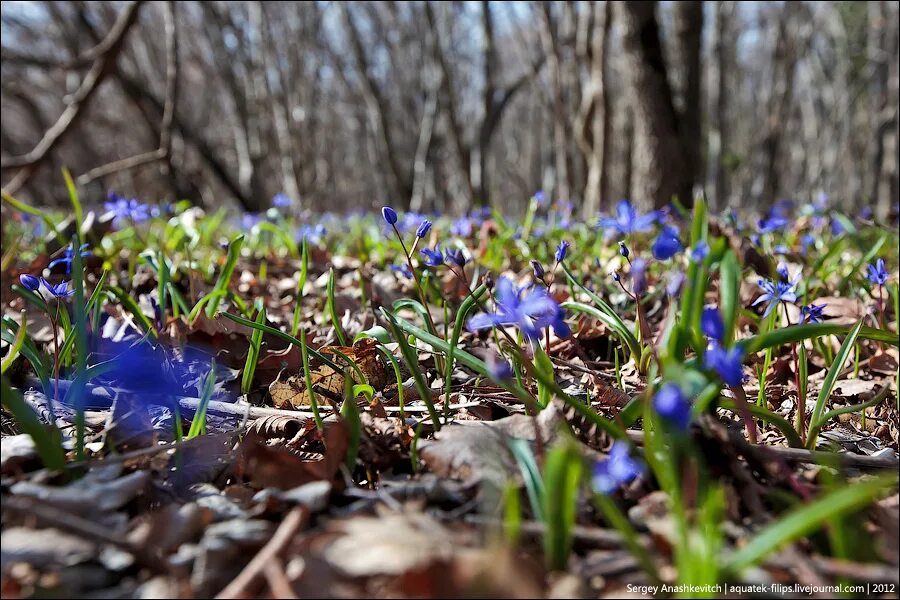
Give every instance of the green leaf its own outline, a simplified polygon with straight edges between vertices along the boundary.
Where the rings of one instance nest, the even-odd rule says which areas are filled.
[[[838,377],[855,344],[863,325],[863,321],[861,319],[853,328],[844,340],[841,347],[827,373],[818,396],[817,401],[810,420],[810,424],[821,425],[821,418],[824,411],[825,405],[831,394]],[[807,445],[810,449],[815,446],[816,436],[810,435],[807,439]]]
[[[736,574],[766,558],[788,543],[810,534],[825,525],[833,519],[841,517],[861,509],[889,490],[897,486],[897,474],[888,475],[862,480],[835,490],[809,503],[799,507],[766,526],[745,545],[725,559],[724,570]]]
[[[577,509],[576,503],[582,468],[582,460],[577,450],[570,441],[566,440],[561,446],[554,447],[546,456],[544,475],[544,497],[543,501],[545,530],[544,537],[544,553],[547,566],[554,570],[565,570],[574,538],[573,533]]]
[[[641,358],[641,351],[640,344],[637,339],[631,331],[620,318],[611,316],[607,312],[583,303],[569,301],[561,304],[561,308],[575,312],[586,314],[594,318],[603,323],[617,334],[622,342],[625,344],[634,360],[637,361]]]
[[[411,348],[398,324],[398,319],[391,313],[382,308],[382,313],[386,317],[401,351],[403,358],[412,374],[418,393],[426,405],[435,430],[439,431],[441,427],[441,423],[433,402],[432,396],[420,367],[416,352]],[[449,398],[444,400],[449,403]]]
[[[766,349],[828,335],[842,335],[850,333],[852,326],[826,323],[810,323],[806,324],[795,325],[743,339],[738,341],[737,345],[743,348],[746,354],[752,354]],[[858,334],[860,338],[888,343],[900,347],[900,340],[897,335],[889,331],[863,326]]]
[[[5,373],[18,356],[20,351],[24,344],[26,337],[26,313],[23,309],[21,313],[21,323],[13,341],[11,344],[6,357],[3,358],[2,364],[0,364],[0,374]]]
[[[244,240],[244,235],[239,235],[230,242],[228,248],[226,261],[210,294],[215,294],[217,298],[228,290],[233,272],[240,254],[240,250]],[[210,303],[206,308],[206,313],[209,318],[213,318],[218,309],[218,305]]]
[[[248,395],[259,357],[263,332],[261,329],[255,329],[251,335],[250,343],[241,382],[241,392]],[[258,313],[256,321],[257,324],[264,324],[266,320],[266,310],[260,299],[258,309]]]
[[[334,298],[334,269],[330,268],[327,284],[327,296],[326,305],[337,340],[341,346],[347,346],[346,336],[343,330],[338,316]]]
[[[31,408],[24,400],[17,391],[12,388],[6,378],[2,377],[0,381],[0,399],[4,408],[13,416],[18,427],[33,439],[36,450],[46,468],[53,470],[60,470],[65,467],[66,459],[59,434],[55,428],[45,426]]]
[[[734,330],[738,314],[739,304],[739,295],[741,276],[741,267],[734,252],[728,249],[720,264],[720,276],[719,287],[721,312],[725,327],[725,337],[722,344],[729,348],[734,338]]]

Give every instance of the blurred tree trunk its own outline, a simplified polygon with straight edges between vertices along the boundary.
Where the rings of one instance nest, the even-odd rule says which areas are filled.
[[[680,101],[679,114],[679,130],[684,149],[687,172],[691,179],[692,187],[700,184],[703,180],[703,143],[701,113],[701,84],[702,76],[701,63],[702,35],[704,23],[704,15],[703,2],[699,0],[686,0],[672,3],[676,53],[677,60],[673,61],[678,76],[676,80],[678,84],[677,96]],[[690,201],[682,197],[683,201]]]
[[[541,4],[542,25],[541,30],[542,44],[549,63],[552,85],[553,143],[553,148],[555,179],[555,197],[565,199],[571,199],[571,168],[568,155],[568,119],[562,69],[563,58],[557,20],[553,14],[553,7],[551,2],[544,0]]]
[[[623,41],[630,81],[630,92],[635,113],[635,162],[632,180],[634,200],[644,206],[663,207],[676,197],[686,206],[692,204],[692,182],[685,151],[681,140],[678,119],[667,74],[656,15],[657,1],[617,1],[623,28]]]
[[[867,50],[870,69],[871,128],[873,133],[870,144],[871,186],[865,199],[873,205],[879,215],[883,217],[889,213],[891,200],[898,197],[897,177],[898,173],[897,157],[898,65],[897,27],[891,27],[887,3],[882,0],[868,3],[869,17],[868,46]]]
[[[799,49],[802,44],[801,35],[797,32],[798,18],[803,7],[800,2],[786,2],[782,8],[778,24],[778,30],[772,62],[771,73],[770,93],[767,105],[765,135],[762,142],[763,167],[762,172],[764,179],[760,198],[764,206],[772,206],[781,190],[781,183],[783,172],[782,144],[793,101],[795,74]]]
[[[714,32],[715,38],[713,56],[715,62],[716,82],[715,103],[711,111],[711,136],[710,152],[711,180],[714,188],[710,195],[712,204],[716,209],[721,209],[729,205],[730,187],[730,149],[731,127],[729,112],[730,85],[736,64],[736,53],[732,22],[736,4],[729,0],[718,0],[715,6]]]
[[[587,177],[583,195],[582,214],[586,217],[594,215],[601,208],[601,202],[608,200],[609,187],[608,183],[612,124],[612,106],[607,74],[610,33],[613,16],[612,4],[609,0],[605,2],[593,2],[591,7],[593,14],[590,30],[589,74],[590,78],[585,92],[582,97],[581,107],[577,117],[576,129],[580,134],[580,143],[583,152],[587,157]]]

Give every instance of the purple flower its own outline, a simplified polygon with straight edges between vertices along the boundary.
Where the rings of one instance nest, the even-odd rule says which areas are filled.
[[[819,323],[824,316],[824,310],[827,304],[817,305],[813,304],[801,307],[801,318],[802,322],[811,323]]]
[[[546,203],[546,198],[544,192],[539,190],[534,193],[532,199],[536,205],[540,206]]]
[[[704,364],[705,368],[716,372],[723,381],[730,386],[737,386],[741,384],[743,380],[743,370],[742,366],[743,354],[743,350],[739,347],[735,347],[730,350],[726,350],[715,341],[707,348],[704,358]]]
[[[113,224],[118,227],[130,220],[132,222],[136,224],[150,219],[151,213],[150,208],[136,199],[127,199],[118,195],[111,191],[108,195],[108,201],[104,203],[104,210],[114,215]]]
[[[423,238],[427,235],[430,230],[432,226],[432,222],[426,219],[421,222],[421,223],[417,229],[416,234],[416,238]]]
[[[635,207],[627,199],[622,199],[617,203],[615,216],[601,217],[598,221],[598,227],[608,230],[606,235],[610,236],[617,233],[623,236],[627,236],[633,233],[645,232],[650,230],[659,217],[659,213],[655,211],[642,215],[638,213]]]
[[[616,441],[610,450],[607,458],[594,463],[592,474],[592,483],[595,490],[600,493],[607,495],[613,493],[623,484],[632,481],[644,471],[644,467],[641,462],[631,457],[629,445],[621,441]]]
[[[695,262],[701,262],[708,256],[709,252],[709,246],[705,240],[701,240],[690,250],[690,258]]]
[[[456,248],[445,250],[445,254],[447,261],[452,263],[459,267],[464,267],[467,262],[467,259],[463,250]]]
[[[658,260],[667,260],[683,249],[683,245],[677,236],[677,230],[671,227],[665,227],[659,234],[655,240],[651,248],[653,256]]]
[[[782,230],[789,222],[787,218],[772,214],[771,215],[758,221],[757,229],[760,234],[773,233]]]
[[[566,337],[570,333],[563,319],[563,314],[557,303],[541,288],[524,288],[516,290],[511,280],[502,276],[497,282],[495,298],[497,306],[497,313],[479,313],[469,319],[467,329],[472,331],[504,325],[513,325],[519,328],[527,338],[534,341],[539,338],[540,330],[549,326],[553,328],[559,337]]]
[[[647,286],[646,272],[647,264],[645,260],[641,258],[637,258],[632,264],[630,273],[632,281],[632,291],[635,295],[640,296],[646,292]]]
[[[758,286],[765,292],[753,302],[752,306],[758,305],[764,302],[768,302],[763,316],[767,317],[777,306],[780,302],[795,303],[797,299],[795,288],[799,279],[799,277],[792,281],[773,281],[766,279],[759,279]]]
[[[451,226],[451,233],[456,236],[461,237],[468,237],[472,234],[473,228],[472,220],[468,217],[464,216],[455,220]]]
[[[666,383],[657,392],[653,399],[653,406],[657,413],[667,422],[680,431],[685,431],[690,423],[691,415],[691,407],[684,395],[679,386],[674,383]]]
[[[56,286],[54,286],[42,277],[41,282],[50,294],[57,298],[66,298],[74,295],[75,291],[74,289],[70,290],[68,288],[68,282],[64,281]]]
[[[40,286],[40,280],[36,277],[32,275],[28,274],[21,274],[19,277],[19,281],[23,287],[31,291],[37,291]]]
[[[619,247],[619,251],[620,255],[627,259],[630,255],[630,251],[624,241],[619,241],[618,243]]]
[[[293,203],[293,199],[284,193],[279,191],[272,199],[272,206],[280,208],[290,207]]]
[[[398,273],[408,279],[413,279],[413,274],[408,265],[406,264],[392,264],[388,267],[395,272]]]
[[[557,247],[555,253],[555,259],[557,263],[561,263],[565,258],[570,244],[567,240],[562,240]]]
[[[72,264],[74,257],[73,246],[70,244],[66,249],[63,256],[54,260],[49,263],[48,268],[52,269],[59,264],[66,264],[66,274],[67,276],[71,275]],[[86,257],[91,255],[91,252],[86,250],[88,244],[86,243],[81,245],[79,251],[81,257]]]
[[[438,245],[433,250],[426,248],[421,250],[420,253],[425,257],[424,262],[427,266],[436,268],[442,266],[444,261],[444,257]]]
[[[725,332],[725,326],[719,309],[715,307],[708,307],[703,310],[700,323],[701,329],[706,336],[713,340],[721,342],[723,340]]]
[[[666,287],[667,294],[671,297],[677,297],[680,293],[682,287],[686,278],[683,272],[679,271],[674,271],[669,277]]]
[[[326,228],[321,224],[316,224],[315,226],[308,224],[303,224],[298,229],[298,239],[301,240],[305,239],[310,243],[317,246],[327,234]]]
[[[545,273],[544,268],[538,260],[532,259],[530,262],[533,272],[535,279],[543,280]]]
[[[387,224],[392,226],[396,224],[398,219],[398,215],[394,209],[388,206],[384,206],[382,209],[382,214],[383,218]]]
[[[889,275],[885,268],[885,264],[883,258],[878,258],[874,265],[867,265],[867,279],[871,282],[879,286],[884,286],[888,279]]]

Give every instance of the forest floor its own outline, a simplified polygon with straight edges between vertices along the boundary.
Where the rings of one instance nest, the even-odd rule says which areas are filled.
[[[643,215],[623,204],[599,223],[575,223],[568,204],[547,205],[537,195],[522,223],[482,210],[457,219],[393,213],[309,218],[285,206],[235,221],[182,204],[159,208],[119,199],[94,216],[73,202],[81,228],[13,200],[3,206],[2,596],[7,597],[610,597],[632,596],[897,597],[899,556],[897,228],[812,207],[778,207],[758,222],[708,216],[704,206]]]

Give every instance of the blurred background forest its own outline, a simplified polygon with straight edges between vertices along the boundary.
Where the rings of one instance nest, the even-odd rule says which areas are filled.
[[[539,188],[555,199],[571,199],[587,217],[625,197],[647,207],[705,192],[713,206],[763,208],[782,198],[806,201],[824,193],[839,207],[873,206],[881,217],[896,209],[898,186],[898,10],[897,2],[400,2],[27,2],[2,3],[2,178],[4,189],[32,203],[63,206],[66,197],[60,169],[68,166],[88,197],[99,203],[110,189],[148,201],[189,198],[204,206],[232,205],[254,212],[269,206],[273,196],[283,192],[313,211],[366,209],[389,202],[399,208],[456,213],[484,203],[514,214]]]

